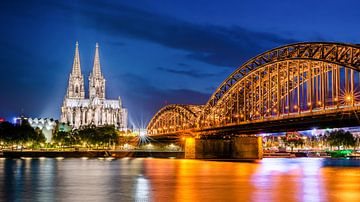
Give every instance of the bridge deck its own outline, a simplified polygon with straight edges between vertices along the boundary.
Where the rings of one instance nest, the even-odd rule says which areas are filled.
[[[305,130],[316,128],[320,129],[323,128],[336,128],[343,127],[360,126],[360,106],[346,107],[340,107],[332,106],[334,107],[329,107],[324,110],[310,111],[299,113],[293,113],[264,119],[233,123],[222,126],[216,126],[205,128],[196,128],[185,130],[160,134],[151,137],[171,137],[178,136],[182,134],[190,134],[213,135],[220,134],[218,135],[235,134],[251,134],[266,133],[281,132]]]

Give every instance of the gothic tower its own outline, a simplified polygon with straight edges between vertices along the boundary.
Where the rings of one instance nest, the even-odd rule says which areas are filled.
[[[67,91],[66,96],[66,98],[75,99],[83,99],[85,98],[84,81],[83,76],[81,72],[80,61],[78,45],[78,42],[76,42],[76,45],[74,59],[73,64],[72,71],[70,74]]]
[[[78,47],[78,43],[76,43],[75,55],[72,70],[70,74],[68,86],[65,98],[61,110],[61,115],[60,120],[62,123],[66,123],[75,128],[79,128],[79,127],[92,124],[96,126],[103,125],[114,125],[116,128],[127,129],[127,118],[128,114],[127,109],[123,108],[120,97],[118,100],[109,100],[105,99],[105,80],[101,72],[99,53],[99,47],[97,43],[96,46],[93,67],[89,77],[89,99],[85,98],[84,85],[84,81],[80,66],[80,60]]]
[[[94,59],[93,69],[89,77],[89,94],[90,100],[91,100],[96,97],[100,99],[105,99],[105,80],[101,72],[100,62],[99,55],[99,48],[98,43],[96,43],[96,47]]]

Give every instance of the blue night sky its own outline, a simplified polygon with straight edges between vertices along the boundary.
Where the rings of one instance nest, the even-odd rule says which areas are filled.
[[[75,42],[79,40],[81,67],[88,86],[87,80],[92,67],[95,43],[99,41],[102,70],[107,81],[107,98],[116,98],[120,95],[125,106],[129,111],[130,123],[146,123],[156,111],[167,103],[198,104],[205,104],[210,96],[222,81],[241,64],[255,55],[272,48],[290,43],[302,41],[335,41],[351,43],[360,43],[360,1],[316,1],[312,0],[292,1],[241,1],[237,0],[227,1],[192,0],[170,1],[155,0],[137,1],[65,1],[35,0],[28,1],[4,0],[0,4],[0,117],[10,118],[18,115],[23,111],[24,115],[31,117],[48,117],[58,119],[60,115],[60,108],[65,94],[74,54]]]

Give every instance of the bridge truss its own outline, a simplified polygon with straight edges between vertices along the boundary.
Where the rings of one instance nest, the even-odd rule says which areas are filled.
[[[152,135],[161,134],[169,134],[174,133],[196,127],[197,117],[201,113],[203,106],[199,105],[184,105],[175,104],[171,105],[168,105],[164,107],[154,116],[150,122],[147,127],[148,131],[148,134]]]
[[[147,129],[149,134],[156,135],[187,130],[207,130],[213,128],[257,122],[261,121],[265,122],[276,119],[285,119],[291,116],[304,116],[316,114],[327,114],[352,108],[357,109],[360,104],[360,46],[351,44],[329,43],[314,43],[297,43],[273,49],[257,56],[249,60],[232,73],[219,87],[204,106],[197,106],[195,112],[191,110],[185,110],[186,106],[172,105],[167,106],[159,111],[150,122]]]

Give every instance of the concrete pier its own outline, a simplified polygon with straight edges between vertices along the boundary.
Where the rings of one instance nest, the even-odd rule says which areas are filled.
[[[234,137],[230,139],[206,139],[186,138],[184,147],[185,153],[185,158],[192,159],[262,159],[263,155],[262,150],[262,138],[254,136],[241,136],[237,137]]]

